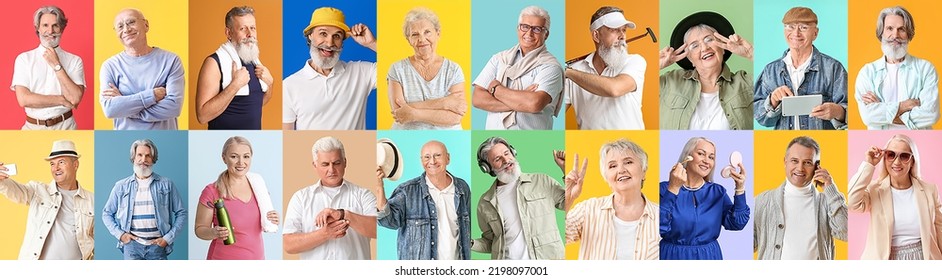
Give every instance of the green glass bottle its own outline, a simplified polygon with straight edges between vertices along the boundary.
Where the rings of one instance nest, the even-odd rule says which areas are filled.
[[[230,245],[236,242],[233,229],[228,212],[224,205],[223,199],[217,199],[214,204],[215,206],[218,223],[219,226],[224,227],[228,229],[229,233],[228,237],[223,241],[224,245]]]

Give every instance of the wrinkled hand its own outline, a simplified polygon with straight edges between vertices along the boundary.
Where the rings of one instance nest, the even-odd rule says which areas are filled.
[[[461,92],[450,94],[443,99],[444,105],[444,109],[455,113],[463,116],[466,112],[467,108],[467,103],[464,94]]]
[[[746,58],[752,60],[753,58],[753,46],[743,38],[737,34],[732,34],[729,38],[725,37],[717,32],[714,32],[714,36],[718,39],[719,42],[715,42],[716,45],[735,54]]]
[[[872,165],[875,166],[879,163],[880,160],[883,156],[883,150],[874,146],[871,146],[869,150],[866,153],[866,155],[865,160]]]
[[[823,168],[818,168],[814,173],[813,180],[816,182],[822,183],[819,185],[823,188],[827,186],[831,183],[832,179],[832,178],[827,170]]]
[[[269,86],[269,90],[273,83],[273,78],[268,68],[263,65],[259,64],[257,64],[255,70],[255,74],[257,78]]]
[[[868,105],[881,102],[879,98],[878,98],[873,92],[869,91],[863,95],[862,99],[865,105]]]
[[[906,112],[910,111],[916,107],[920,106],[921,105],[921,101],[917,99],[908,99],[901,102],[899,107],[901,112]]]
[[[788,86],[783,86],[778,87],[774,90],[773,91],[770,97],[770,101],[771,105],[773,108],[777,108],[782,99],[787,96],[793,96],[795,95]]]
[[[229,85],[233,85],[237,90],[247,85],[250,79],[247,69],[236,62],[234,60],[232,63],[232,75],[231,73],[232,79]]]
[[[118,89],[113,83],[109,83],[109,87],[102,91],[100,95],[102,99],[109,99],[115,97],[121,96],[122,95]]]
[[[48,48],[50,47],[43,46],[45,50],[44,49],[43,57],[51,68],[53,68],[57,65],[61,65],[60,62],[58,55],[53,48]]]
[[[321,228],[321,230],[325,230],[328,237],[332,239],[336,239],[344,237],[349,226],[349,221],[343,220],[337,220],[327,224],[326,227]]]
[[[416,117],[415,115],[416,113],[415,109],[406,102],[400,98],[396,98],[395,102],[400,107],[393,110],[392,114],[395,121],[401,124],[405,124],[407,123],[414,122]]]
[[[565,172],[565,164],[566,156],[565,151],[558,150],[554,150],[553,153],[553,157],[555,162],[562,172]]]
[[[374,46],[376,44],[376,40],[373,34],[368,27],[364,24],[360,23],[353,26],[351,29],[350,35],[359,45],[370,48],[370,46]]]
[[[5,164],[1,163],[0,164],[0,180],[4,180],[10,177],[9,176],[6,172],[9,169],[3,166]]]
[[[153,90],[155,98],[155,102],[159,102],[165,98],[167,93],[166,90],[166,88],[162,87],[157,87]]]
[[[675,194],[679,193],[679,188],[687,183],[687,173],[685,168],[682,163],[677,163],[671,168],[670,176],[668,182],[668,187],[669,191]]]
[[[138,238],[138,237],[126,232],[127,233],[122,234],[120,238],[120,242],[123,244],[126,244],[133,240],[137,240]]]
[[[686,56],[686,43],[675,49],[669,46],[664,48],[659,51],[659,69],[663,69],[685,58]]]
[[[278,225],[280,221],[278,213],[276,211],[272,210],[272,211],[267,212],[266,217],[270,222],[276,225]]]
[[[824,120],[828,120],[839,119],[843,117],[845,112],[844,108],[836,103],[830,102],[826,102],[813,108],[812,113],[811,111],[810,116]]]
[[[732,178],[734,180],[735,188],[735,193],[744,192],[745,188],[746,172],[744,167],[741,163],[737,165],[739,171],[737,172],[731,172],[730,174]]]
[[[382,169],[383,168],[378,166],[376,173],[377,182],[376,183],[376,188],[372,189],[375,195],[380,196],[385,196],[384,185],[384,180],[386,177],[386,175]]]
[[[167,247],[168,243],[164,238],[161,237],[154,240],[153,243],[154,244],[162,248],[163,248]]]
[[[334,222],[340,219],[341,212],[338,210],[330,208],[324,208],[315,218],[315,226],[319,227],[323,227]]]
[[[585,175],[589,159],[585,158],[580,169],[579,157],[577,153],[574,157],[574,164],[573,168],[565,177],[565,198],[571,201],[578,197],[581,193]]]

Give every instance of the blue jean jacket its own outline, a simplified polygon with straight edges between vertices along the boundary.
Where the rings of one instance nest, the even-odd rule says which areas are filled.
[[[187,211],[173,183],[170,179],[154,173],[150,189],[151,194],[154,201],[158,230],[168,244],[166,249],[168,255],[172,252],[172,248],[176,235],[180,233],[184,227],[187,220]],[[134,201],[137,194],[138,183],[133,174],[116,182],[103,210],[102,218],[105,226],[111,235],[118,239],[118,248],[123,251],[123,245],[120,241],[120,237],[131,230],[131,220]]]
[[[808,116],[799,116],[800,130],[824,130],[847,129],[846,114],[848,104],[847,91],[848,87],[847,80],[847,73],[844,67],[838,60],[819,52],[814,45],[810,64],[803,81],[795,95],[803,95],[822,94],[822,102],[832,102],[844,108],[844,121],[832,120],[824,120]],[[794,117],[782,115],[782,108],[781,103],[776,108],[772,108],[770,98],[771,93],[777,88],[784,85],[794,89],[786,64],[782,59],[789,53],[787,49],[782,57],[766,65],[756,82],[754,99],[753,103],[755,118],[759,124],[781,130],[787,130],[794,129]]]
[[[398,230],[398,259],[403,260],[427,260],[438,259],[436,241],[437,243],[438,231],[433,226],[438,224],[437,216],[434,212],[436,208],[433,200],[428,191],[428,186],[425,179],[426,176],[424,172],[421,176],[402,183],[394,190],[387,202],[386,208],[378,213],[378,224],[386,228]],[[459,228],[457,249],[460,253],[460,259],[470,260],[470,189],[468,184],[462,179],[453,176],[455,188],[455,205],[457,205],[457,215]]]

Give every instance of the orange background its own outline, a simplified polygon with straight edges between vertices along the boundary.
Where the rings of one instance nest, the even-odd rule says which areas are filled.
[[[659,13],[659,1],[637,1],[631,2],[604,0],[566,1],[566,25],[565,33],[567,38],[565,47],[566,51],[565,60],[575,58],[593,52],[595,49],[589,28],[591,16],[601,6],[613,6],[623,9],[627,19],[636,24],[636,29],[629,29],[626,33],[626,38],[634,37],[644,33],[646,27],[650,27],[656,34],[660,34],[658,17]],[[652,43],[649,38],[640,39],[629,44],[628,53],[642,55],[647,63],[644,78],[645,83],[643,88],[642,111],[646,130],[654,130],[658,129],[659,74],[656,68],[658,61],[658,43]],[[568,109],[566,113],[566,130],[578,130],[574,109]]]
[[[942,18],[937,15],[942,8],[942,2],[934,1],[926,1],[899,0],[895,1],[848,1],[848,46],[853,46],[848,49],[848,75],[849,93],[848,124],[850,129],[856,129],[867,130],[866,126],[862,121],[855,96],[856,89],[855,84],[857,75],[865,64],[876,60],[882,56],[880,44],[876,37],[876,22],[882,9],[899,5],[903,7],[912,14],[916,28],[916,33],[909,45],[909,53],[919,58],[927,60],[933,63],[938,71],[942,57],[942,52],[939,52],[939,45],[942,41],[941,33],[937,27],[942,26]],[[942,122],[938,122],[932,127],[937,130],[942,128]]]
[[[232,7],[241,6],[251,6],[255,11],[256,25],[260,51],[260,60],[269,70],[273,79],[273,86],[268,89],[273,94],[268,103],[263,106],[262,113],[262,129],[281,130],[282,98],[281,80],[282,74],[282,5],[281,1],[267,1],[227,0],[225,1],[189,1],[190,12],[189,17],[190,24],[189,37],[190,68],[187,72],[188,81],[187,86],[187,99],[189,105],[185,108],[189,115],[189,130],[206,130],[208,125],[199,123],[196,116],[196,91],[200,69],[205,59],[217,50],[222,43],[226,41],[225,30],[225,15]]]

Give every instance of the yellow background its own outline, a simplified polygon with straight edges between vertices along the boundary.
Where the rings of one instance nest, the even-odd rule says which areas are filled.
[[[53,142],[57,140],[71,140],[75,143],[77,151],[80,155],[77,178],[81,187],[93,192],[94,172],[94,144],[93,131],[0,131],[0,139],[4,139],[4,143],[0,147],[0,162],[7,164],[16,164],[18,174],[10,178],[22,184],[26,184],[30,181],[37,181],[48,184],[53,181],[48,162],[43,159],[50,153]],[[0,239],[0,260],[17,259],[26,228],[28,205],[13,203],[4,196],[0,196]]]
[[[916,28],[916,33],[909,45],[908,52],[916,57],[930,61],[936,68],[936,72],[940,70],[942,59],[942,54],[939,50],[942,32],[938,27],[942,25],[942,17],[938,17],[938,11],[942,10],[942,2],[937,1],[907,0],[900,0],[896,1],[849,1],[848,6],[848,47],[848,87],[849,98],[848,123],[850,129],[867,129],[860,116],[859,109],[856,99],[855,87],[856,77],[863,66],[882,57],[881,45],[876,36],[876,25],[879,14],[882,9],[899,5],[907,9],[913,17]],[[938,122],[932,127],[937,130],[942,129],[942,122]]]
[[[650,27],[656,34],[660,34],[659,29],[658,13],[659,1],[637,1],[629,2],[608,0],[566,1],[566,52],[565,61],[593,52],[595,49],[589,28],[592,15],[601,6],[613,6],[623,9],[627,19],[636,24],[636,29],[628,29],[625,39],[644,34],[646,27]],[[640,54],[645,60],[648,66],[645,70],[643,91],[642,108],[645,128],[649,130],[658,129],[659,76],[657,67],[658,63],[658,44],[652,42],[650,38],[643,38],[628,44],[628,52],[632,54]],[[570,109],[566,111],[566,130],[577,130],[578,126],[574,110]]]
[[[100,104],[100,82],[99,75],[102,63],[109,58],[124,51],[124,47],[119,40],[114,29],[114,19],[118,12],[126,8],[135,8],[141,11],[149,22],[150,29],[147,35],[149,45],[162,48],[179,56],[183,64],[185,78],[185,88],[189,88],[190,80],[185,77],[190,74],[187,42],[189,22],[187,17],[188,13],[187,0],[162,0],[158,1],[128,0],[97,0],[95,4],[95,19],[94,23],[95,43],[94,81],[95,109],[95,130],[113,130],[113,120],[105,117]],[[183,130],[187,129],[189,116],[187,109],[190,103],[191,92],[186,89],[184,96],[183,109],[178,119],[178,129]],[[218,17],[220,19],[224,18],[224,14]]]
[[[391,114],[388,90],[388,85],[386,78],[391,65],[414,54],[414,50],[406,39],[402,28],[406,14],[414,7],[426,7],[438,15],[441,26],[441,34],[436,51],[440,55],[460,65],[464,74],[465,86],[465,98],[469,107],[462,119],[461,124],[464,129],[470,129],[471,121],[471,85],[473,81],[469,73],[471,67],[470,46],[470,11],[471,6],[469,0],[444,1],[426,0],[395,1],[389,0],[377,0],[377,7],[377,21],[377,58],[377,129],[390,129],[394,121]]]
[[[755,197],[765,191],[777,188],[785,181],[785,168],[784,163],[785,153],[788,143],[794,138],[800,136],[810,136],[818,143],[821,149],[821,166],[828,171],[838,188],[846,197],[848,176],[847,171],[847,131],[754,131],[755,159],[755,175],[753,179]],[[846,260],[848,251],[847,242],[835,239],[835,259]],[[756,213],[755,208],[752,213]]]
[[[222,43],[226,41],[224,20],[227,13],[231,8],[239,6],[251,6],[255,11],[257,35],[261,52],[260,59],[265,67],[267,67],[273,78],[273,86],[268,89],[272,94],[271,99],[262,108],[262,129],[271,130],[280,130],[282,126],[282,90],[281,86],[282,68],[282,1],[246,0],[229,0],[225,1],[190,1],[189,8],[200,13],[193,13],[189,16],[191,31],[189,35],[189,52],[195,54],[190,64],[195,66],[185,74],[190,82],[185,87],[190,94],[186,98],[189,104],[181,114],[189,116],[189,130],[200,130],[207,129],[207,124],[199,124],[196,115],[196,90],[199,73],[204,59],[216,51]]]
[[[581,195],[576,199],[573,205],[590,198],[610,195],[612,191],[600,173],[599,159],[601,146],[605,143],[625,138],[638,144],[647,153],[648,159],[647,165],[648,167],[642,187],[642,192],[648,200],[657,203],[659,199],[658,185],[659,163],[659,131],[646,130],[644,131],[566,131],[566,168],[567,174],[574,166],[574,155],[578,154],[580,163],[588,157],[588,165]],[[566,259],[574,260],[578,258],[580,243],[566,244]]]

